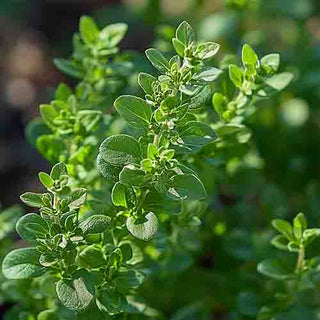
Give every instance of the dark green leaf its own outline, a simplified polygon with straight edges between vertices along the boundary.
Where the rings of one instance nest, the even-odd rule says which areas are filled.
[[[80,222],[79,226],[82,230],[84,234],[93,234],[102,233],[106,230],[109,225],[111,220],[110,217],[102,215],[93,215]]]
[[[42,200],[42,194],[38,194],[29,192],[26,192],[20,196],[21,201],[25,203],[27,205],[31,207],[35,207],[39,208],[43,206],[44,206],[44,204]]]
[[[25,215],[19,219],[18,223],[17,221],[16,229],[18,233],[21,237],[22,239],[30,241],[36,240],[38,238],[45,238],[49,231],[47,222],[39,215],[34,213],[30,213],[26,215]]]
[[[167,191],[169,197],[175,200],[199,200],[204,199],[207,195],[204,187],[202,183],[195,175],[191,174],[179,174],[173,176],[170,180],[170,184]]]
[[[152,115],[152,110],[150,105],[144,100],[138,97],[127,95],[123,95],[116,99],[114,103],[116,109],[122,118],[127,122],[134,127],[139,128],[147,128],[150,123]]]
[[[122,167],[128,164],[137,163],[141,162],[141,153],[140,146],[139,142],[132,137],[127,135],[122,134],[118,134],[110,137],[104,140],[99,149],[99,153],[101,158],[106,162],[111,165],[115,166]]]
[[[155,49],[152,48],[145,51],[147,57],[154,67],[161,72],[165,73],[165,72],[169,70],[169,63],[166,59],[160,52]]]
[[[45,268],[39,264],[40,253],[34,248],[20,248],[22,249],[17,249],[10,252],[4,259],[2,266],[2,270],[5,277],[9,279],[25,279],[32,278],[40,276],[45,272]]]

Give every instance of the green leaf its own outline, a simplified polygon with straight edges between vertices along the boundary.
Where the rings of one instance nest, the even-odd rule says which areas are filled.
[[[266,84],[272,88],[279,91],[282,90],[289,85],[289,84],[293,79],[293,74],[288,72],[284,72],[284,73],[277,74],[266,80]]]
[[[43,206],[44,206],[44,204],[42,200],[42,194],[38,194],[29,192],[26,192],[20,196],[21,201],[25,203],[27,205],[31,207],[35,207],[39,208]]]
[[[287,238],[283,235],[277,235],[271,240],[271,244],[275,247],[281,250],[289,251],[288,250],[288,244],[289,242]]]
[[[37,317],[37,320],[60,320],[60,318],[56,312],[52,310],[45,310],[41,312],[40,312]]]
[[[77,112],[76,121],[82,125],[86,130],[87,133],[90,133],[97,129],[99,125],[103,118],[103,114],[101,111],[95,110],[82,110]]]
[[[72,280],[63,279],[58,282],[56,288],[57,294],[59,299],[66,308],[77,311],[82,311],[88,308],[94,298],[95,294],[95,289],[93,281],[91,275],[87,270],[82,269],[75,272],[72,276]]]
[[[127,187],[119,182],[117,182],[112,189],[112,193],[111,195],[112,201],[115,206],[118,206],[127,207],[127,197],[126,195],[127,191]]]
[[[148,241],[157,233],[159,224],[157,216],[152,212],[149,212],[145,217],[146,221],[142,223],[141,224],[139,220],[138,222],[134,217],[129,217],[126,222],[126,224],[127,228],[132,235],[137,238],[146,241]]]
[[[217,92],[213,94],[212,101],[215,110],[221,117],[222,115],[227,108],[227,100],[225,96],[218,92]]]
[[[285,280],[289,279],[293,277],[293,273],[292,272],[283,262],[278,259],[268,259],[258,264],[257,269],[258,272],[268,277],[279,280]]]
[[[111,221],[110,217],[103,215],[93,215],[80,222],[79,227],[83,232],[85,234],[93,234],[102,233],[106,230],[109,225]]]
[[[138,74],[138,82],[140,86],[144,91],[146,94],[153,95],[153,83],[158,81],[157,80],[157,79],[151,75],[146,73],[142,73],[144,72]]]
[[[242,49],[242,61],[245,66],[249,65],[254,66],[255,66],[258,61],[258,57],[257,55],[250,45],[246,44],[245,44]]]
[[[237,88],[239,88],[242,86],[243,80],[243,73],[241,69],[237,66],[232,64],[229,67],[229,76],[232,81]]]
[[[72,192],[71,196],[67,199],[66,198],[66,203],[71,211],[79,208],[85,203],[86,199],[87,192],[86,189],[82,188],[78,188],[80,189],[74,189]]]
[[[179,56],[184,57],[184,54],[185,46],[181,41],[176,38],[173,38],[172,41],[173,46],[175,50]]]
[[[127,302],[126,297],[122,294],[111,288],[102,288],[104,289],[99,292],[97,299],[97,305],[99,309],[103,312],[110,314],[111,316],[114,315],[118,314],[124,311],[127,307]]]
[[[198,108],[205,104],[207,100],[208,100],[212,93],[211,88],[209,85],[205,85],[196,95],[192,96],[192,97],[189,103],[189,108],[192,109]]]
[[[293,229],[290,223],[284,220],[280,219],[273,219],[271,223],[274,228],[279,232],[285,236],[290,240],[293,240]]]
[[[59,114],[57,110],[51,105],[46,105],[42,104],[41,106],[40,104],[40,111],[42,120],[46,123],[49,127],[54,129],[56,126],[54,122],[55,118],[59,116]]]
[[[45,238],[49,231],[48,225],[46,221],[39,215],[34,213],[30,213],[26,215],[25,215],[18,220],[16,227],[16,229],[21,238],[25,240],[32,241],[37,239],[38,238]]]
[[[186,47],[196,40],[196,37],[194,32],[190,24],[189,24],[185,21],[184,21],[177,27],[176,32],[176,38],[183,43]]]
[[[92,18],[88,16],[82,16],[80,19],[79,29],[82,40],[89,45],[95,42],[99,35],[99,30],[96,24]]]
[[[293,232],[295,236],[297,239],[301,239],[304,231],[307,229],[307,221],[303,213],[300,213],[294,218],[293,223]]]
[[[49,189],[53,186],[54,182],[52,178],[48,174],[44,172],[40,172],[39,175],[39,179],[43,186]]]
[[[34,248],[23,248],[17,249],[12,251],[4,258],[2,266],[2,271],[5,277],[9,279],[25,279],[37,277],[41,276],[45,272],[45,268],[39,264],[40,253]]]
[[[123,95],[116,99],[114,103],[116,109],[122,118],[127,122],[134,127],[139,128],[147,128],[151,122],[152,112],[151,106],[144,100],[140,98],[133,96],[127,95]]]
[[[184,144],[191,146],[199,146],[204,145],[211,142],[212,141],[217,137],[213,129],[208,125],[202,122],[198,121],[190,121],[185,124],[185,125],[178,129],[179,135],[179,136],[183,141]]]
[[[219,51],[220,47],[220,45],[216,43],[212,42],[208,42],[206,43],[202,43],[198,45],[197,50],[197,57],[204,60],[204,59],[208,59],[213,57]]]
[[[67,102],[69,97],[72,95],[72,91],[70,87],[64,83],[60,83],[57,88],[55,92],[55,97],[54,95],[55,100],[60,100],[66,102]]]
[[[207,196],[206,191],[202,183],[195,175],[191,174],[179,174],[173,176],[170,180],[167,192],[169,197],[175,200],[199,200],[203,199]]]
[[[50,177],[54,180],[59,180],[62,176],[67,175],[68,175],[67,168],[65,164],[61,162],[54,165],[51,170]]]
[[[119,42],[123,39],[126,33],[128,28],[127,24],[123,23],[117,23],[106,26],[101,32],[100,31],[99,39],[104,42],[108,42],[108,47],[113,47],[117,46]]]
[[[265,56],[261,59],[261,66],[267,69],[268,72],[269,68],[271,71],[275,72],[278,70],[280,63],[280,55],[278,54],[269,54]]]
[[[201,80],[207,82],[211,82],[216,80],[222,72],[222,71],[216,68],[212,67],[203,67],[202,70],[193,77],[196,80]]]
[[[107,264],[107,262],[104,258],[101,248],[95,245],[91,245],[93,246],[88,246],[78,254],[77,261],[83,267],[89,269],[93,269],[101,267]]]
[[[120,170],[121,172],[121,167],[117,167],[112,165],[104,160],[102,156],[102,154],[98,154],[97,159],[97,165],[98,169],[104,178],[111,181],[117,181],[119,176]]]
[[[143,282],[145,280],[145,276],[140,272],[135,270],[129,270],[122,269],[119,273],[117,279],[116,279],[118,287],[123,291],[125,292],[126,291],[130,288],[136,288],[140,286]]]
[[[72,77],[79,79],[83,79],[84,75],[84,71],[79,67],[75,65],[74,64],[72,61],[64,59],[56,58],[53,61],[55,66],[61,71],[66,74]]]
[[[155,68],[161,72],[164,73],[169,70],[169,63],[165,57],[158,51],[156,49],[150,48],[145,51],[145,53],[148,59]]]
[[[122,170],[119,175],[119,178],[120,182],[126,185],[131,186],[137,186],[141,187],[147,184],[150,180],[150,176],[145,173],[141,168],[133,165],[126,165]]]
[[[122,167],[128,164],[138,163],[142,160],[140,145],[138,141],[132,137],[128,135],[122,134],[117,134],[119,135],[114,135],[104,140],[99,149],[99,153],[101,158],[106,162],[113,166]]]

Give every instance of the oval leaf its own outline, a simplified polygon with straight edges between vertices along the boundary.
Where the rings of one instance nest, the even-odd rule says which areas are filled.
[[[133,217],[129,217],[126,222],[126,224],[127,228],[132,235],[137,238],[146,241],[150,240],[153,236],[157,233],[159,224],[157,216],[152,212],[150,212],[144,217],[148,220],[145,222],[140,224],[136,224],[134,219]]]

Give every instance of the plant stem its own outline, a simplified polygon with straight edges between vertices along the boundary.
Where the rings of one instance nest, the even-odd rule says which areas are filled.
[[[303,271],[302,270],[304,266],[305,254],[305,249],[304,245],[300,245],[298,257],[296,271],[297,269],[297,272]]]

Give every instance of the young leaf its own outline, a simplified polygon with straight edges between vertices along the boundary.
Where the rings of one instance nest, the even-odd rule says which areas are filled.
[[[72,280],[63,279],[58,282],[56,286],[57,295],[62,304],[69,309],[77,311],[82,311],[88,308],[94,298],[95,293],[95,289],[93,281],[90,273],[84,269],[80,269],[72,275]]]
[[[110,217],[103,215],[93,215],[80,222],[79,227],[83,232],[85,234],[93,234],[102,233],[106,230],[109,225],[111,220]]]
[[[146,49],[145,53],[148,59],[156,69],[163,73],[164,73],[169,70],[169,63],[166,59],[160,52],[155,49],[152,48],[147,50]]]
[[[245,66],[248,65],[250,65],[255,66],[258,61],[258,57],[257,55],[250,45],[246,44],[245,44],[242,49],[242,61]]]
[[[59,112],[51,105],[42,104],[41,106],[40,104],[40,112],[42,120],[51,128],[54,129],[56,125],[55,124],[54,122],[55,118],[59,116]]]
[[[112,194],[111,195],[113,204],[116,206],[128,207],[127,206],[127,202],[126,195],[127,187],[119,182],[117,182],[114,186],[112,190]]]
[[[277,235],[271,240],[271,244],[275,247],[281,250],[283,250],[287,251],[288,249],[288,244],[289,242],[287,238],[283,235]]]
[[[144,217],[148,220],[143,223],[140,223],[133,218],[134,217],[129,217],[126,222],[126,224],[127,228],[132,235],[137,238],[146,241],[148,241],[157,233],[159,224],[157,216],[152,212],[150,212]]]
[[[26,192],[20,196],[21,201],[25,203],[27,205],[31,207],[35,207],[39,208],[43,206],[44,206],[44,204],[42,200],[42,194],[38,194],[29,192]]]
[[[238,66],[234,65],[230,65],[229,68],[229,76],[232,81],[237,88],[240,88],[242,86],[243,80],[243,73],[241,69]]]
[[[26,215],[25,215],[18,220],[16,227],[16,229],[21,238],[25,240],[32,241],[37,239],[38,238],[45,238],[49,231],[47,222],[39,215],[34,213],[30,213]]]
[[[104,140],[99,149],[99,154],[102,159],[109,164],[114,166],[122,167],[128,164],[137,163],[141,162],[141,153],[140,146],[139,142],[132,137],[127,135],[121,134],[117,134],[119,135],[114,135]]]
[[[168,196],[174,200],[200,200],[205,198],[207,194],[205,189],[202,183],[195,175],[191,174],[179,174],[173,176],[170,180],[170,184],[168,190],[167,189]]]
[[[43,186],[49,189],[53,186],[54,182],[52,178],[48,174],[44,172],[40,172],[39,175],[39,179]]]
[[[5,277],[9,279],[25,279],[32,278],[40,276],[45,272],[45,268],[39,264],[40,253],[34,248],[23,248],[17,249],[12,251],[4,258],[2,266],[2,270]]]
[[[61,176],[66,175],[68,174],[66,165],[63,163],[61,162],[54,165],[51,170],[50,177],[54,180],[59,180]]]
[[[152,110],[150,105],[144,100],[140,98],[133,96],[127,95],[123,95],[116,99],[114,103],[116,109],[122,118],[127,122],[134,127],[139,128],[147,128],[150,123],[152,115]]]
[[[222,115],[227,108],[227,100],[225,96],[218,92],[215,92],[212,98],[212,102],[215,110],[221,117]]]
[[[99,30],[96,24],[92,18],[88,16],[82,16],[80,20],[79,28],[81,37],[85,43],[89,44],[89,45],[94,43],[98,37],[99,35]]]
[[[177,27],[176,32],[176,37],[179,41],[183,43],[186,48],[188,46],[197,39],[194,32],[190,24],[189,24],[185,21],[184,21]]]
[[[297,239],[301,239],[302,236],[304,231],[307,229],[307,221],[303,213],[300,213],[294,218],[293,223],[293,232],[294,234]]]
[[[146,94],[153,95],[153,83],[157,81],[157,79],[151,75],[146,73],[142,73],[144,72],[138,74],[138,82],[140,86],[144,91]]]
[[[294,239],[293,238],[293,229],[290,223],[284,220],[280,219],[273,219],[271,223],[274,228],[285,236],[290,240]]]
[[[118,45],[121,40],[122,40],[126,33],[128,28],[127,24],[123,23],[117,23],[106,26],[100,33],[99,38],[99,39],[104,42],[108,42],[108,47],[114,47]]]

